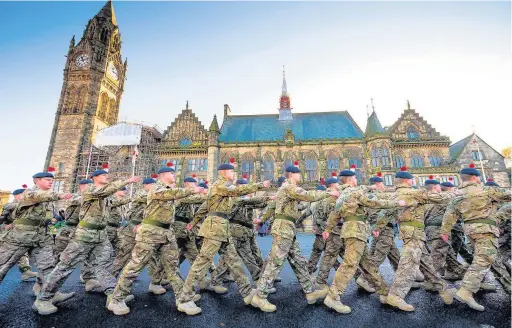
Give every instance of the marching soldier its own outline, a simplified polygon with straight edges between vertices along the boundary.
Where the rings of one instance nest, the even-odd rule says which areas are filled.
[[[289,166],[286,170],[289,174],[288,178],[279,189],[276,195],[276,217],[272,229],[273,240],[272,247],[268,262],[262,275],[257,285],[256,295],[253,298],[251,304],[256,307],[265,312],[274,312],[278,308],[267,300],[269,289],[273,288],[274,281],[281,271],[286,259],[290,262],[306,296],[308,304],[313,304],[319,299],[325,297],[324,291],[315,289],[314,279],[308,272],[306,259],[302,255],[298,242],[296,239],[296,222],[302,214],[297,210],[299,201],[311,202],[319,201],[325,198],[338,195],[338,191],[306,191],[296,185],[301,179],[300,170],[295,166]]]
[[[492,267],[494,273],[505,290],[510,294],[511,290],[510,262],[511,256],[511,226],[510,221],[511,217],[512,203],[506,203],[500,207],[494,216],[497,223],[499,223],[500,232],[500,236],[498,240],[498,255]]]
[[[194,287],[205,275],[211,265],[213,258],[217,253],[226,256],[226,263],[238,286],[239,291],[243,298],[246,305],[250,304],[254,294],[249,281],[243,270],[242,262],[234,246],[230,241],[229,217],[233,206],[234,198],[249,194],[270,186],[270,181],[265,181],[262,183],[253,183],[245,185],[234,186],[232,182],[234,179],[234,159],[231,159],[229,164],[221,164],[218,168],[219,178],[211,186],[208,192],[206,202],[202,205],[208,212],[208,216],[202,225],[199,234],[204,237],[202,246],[198,256],[190,269],[189,273],[185,282],[182,293],[179,298],[178,310],[184,312],[188,315],[196,315],[202,311],[194,302]],[[186,227],[190,231],[196,222],[195,220]]]
[[[51,301],[57,290],[65,281],[73,271],[77,264],[84,261],[89,261],[94,271],[94,276],[100,284],[102,291],[107,295],[111,294],[115,286],[115,279],[107,268],[111,265],[112,248],[105,230],[109,208],[107,198],[128,184],[138,182],[139,178],[135,177],[122,181],[116,181],[109,183],[108,166],[104,165],[102,169],[94,171],[92,175],[93,184],[89,185],[82,193],[82,202],[79,215],[80,221],[73,238],[60,256],[60,261],[46,278],[34,306],[41,315],[51,314],[59,310]]]
[[[123,187],[121,190],[117,191],[114,195],[109,198],[110,204],[110,211],[107,218],[107,223],[106,230],[108,238],[112,246],[113,250],[113,255],[115,255],[117,250],[117,246],[119,241],[118,237],[118,233],[121,223],[125,217],[126,213],[125,205],[131,201],[129,197],[125,197],[126,195],[127,188]]]
[[[329,216],[327,227],[323,234],[324,239],[328,239],[330,234],[342,217],[344,222],[341,232],[341,236],[344,240],[345,245],[344,260],[337,270],[333,283],[330,287],[327,296],[324,301],[325,305],[340,313],[351,313],[351,308],[345,305],[340,301],[340,297],[343,293],[359,267],[362,269],[366,277],[380,295],[381,302],[384,301],[387,290],[387,286],[376,268],[372,267],[368,252],[367,244],[367,240],[369,236],[369,225],[366,220],[364,207],[375,208],[391,208],[405,205],[405,201],[399,201],[379,199],[373,195],[367,195],[357,184],[356,173],[352,170],[344,170],[340,172],[340,177],[342,184],[341,188],[341,193],[337,201],[336,208]]]
[[[441,236],[445,243],[449,241],[449,234],[458,217],[462,217],[464,231],[470,240],[474,250],[474,259],[465,274],[461,286],[455,295],[456,299],[465,303],[475,310],[484,311],[485,307],[475,301],[472,295],[480,289],[480,284],[494,262],[497,255],[498,240],[500,233],[495,218],[489,216],[499,203],[503,201],[511,202],[511,192],[495,188],[485,188],[481,186],[480,172],[475,169],[475,164],[470,164],[468,168],[463,168],[460,172],[462,183],[460,190],[462,195],[453,199],[450,203],[444,215],[441,230]]]
[[[26,189],[28,187],[24,184],[22,189],[17,189],[12,192],[13,198],[14,196],[14,201],[6,204],[2,207],[2,211],[0,215],[0,225],[3,224],[0,228],[0,243],[2,243],[10,228],[14,220],[13,212],[19,202],[23,197],[23,193]],[[28,254],[24,254],[18,262],[18,268],[21,273],[21,281],[28,281],[29,279],[37,277],[37,273],[31,271]]]
[[[453,290],[448,290],[446,282],[441,277],[434,267],[430,254],[426,246],[426,237],[424,229],[425,204],[446,202],[451,198],[445,195],[430,193],[426,191],[412,188],[414,181],[413,175],[408,172],[406,167],[402,167],[399,172],[395,175],[395,180],[397,184],[396,191],[396,198],[406,201],[407,207],[399,211],[398,219],[400,230],[400,236],[403,242],[403,248],[398,268],[396,271],[394,280],[387,297],[387,304],[398,308],[404,311],[414,311],[415,307],[405,302],[405,298],[409,291],[415,279],[416,273],[419,268],[425,277],[426,282],[433,284],[433,290],[438,291],[441,298],[445,304],[451,304],[453,301]]]
[[[176,297],[180,294],[183,283],[178,271],[179,251],[174,233],[171,227],[174,219],[175,206],[174,201],[195,194],[202,192],[203,188],[197,187],[188,189],[182,188],[173,188],[176,177],[171,163],[163,167],[158,170],[159,180],[149,189],[147,199],[147,206],[144,212],[144,218],[141,225],[137,228],[136,243],[132,252],[132,257],[122,271],[114,291],[107,302],[107,308],[115,314],[120,315],[127,314],[131,311],[124,301],[131,292],[133,284],[144,268],[153,258],[161,265],[174,291]],[[161,275],[152,278],[161,277]],[[161,281],[156,284],[161,284]]]

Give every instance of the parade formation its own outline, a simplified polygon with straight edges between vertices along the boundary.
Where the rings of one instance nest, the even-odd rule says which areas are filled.
[[[0,247],[0,282],[16,263],[25,281],[35,277],[33,307],[41,316],[58,312],[58,305],[75,295],[60,291],[61,286],[79,264],[86,292],[105,293],[107,309],[117,316],[130,313],[128,302],[137,300],[131,292],[133,283],[146,266],[152,279],[147,292],[155,294],[166,294],[165,285],[170,284],[174,293],[176,309],[189,315],[200,314],[201,291],[208,290],[218,294],[228,293],[225,282],[234,280],[245,304],[269,313],[279,310],[269,300],[269,295],[276,292],[276,282],[287,259],[292,268],[309,304],[321,302],[338,313],[351,313],[351,307],[342,303],[344,291],[354,277],[359,287],[379,295],[380,302],[403,311],[414,311],[415,307],[405,300],[412,287],[437,292],[444,303],[450,306],[455,299],[478,311],[486,310],[474,297],[479,290],[496,290],[492,275],[510,294],[510,237],[511,193],[492,181],[482,183],[479,172],[472,163],[460,171],[462,183],[459,189],[450,182],[441,183],[432,176],[421,190],[413,185],[413,176],[404,166],[395,174],[395,188],[385,188],[380,173],[371,178],[368,185],[358,186],[354,165],[321,182],[314,191],[300,188],[301,176],[299,166],[293,165],[286,168],[284,177],[277,179],[277,193],[270,193],[272,182],[249,183],[244,177],[235,180],[235,159],[217,167],[218,179],[210,184],[189,175],[181,188],[176,185],[175,170],[170,162],[149,178],[132,177],[123,181],[109,181],[108,164],[92,173],[89,179],[80,181],[78,194],[52,192],[54,168],[33,175],[34,186],[13,191],[14,201],[4,206],[0,219],[3,224]],[[297,240],[297,228],[305,217],[312,215],[316,236],[310,261],[303,256]],[[265,262],[258,245],[255,231],[267,221],[271,223],[272,248]],[[378,270],[387,256],[396,272],[393,282],[389,287]],[[185,280],[179,275],[179,268],[186,258],[192,265]],[[401,254],[394,241],[396,227],[403,244]],[[62,226],[53,239],[50,227],[57,221]],[[131,183],[138,191],[131,197],[124,192]],[[332,285],[327,285],[330,269],[336,270]],[[460,289],[449,288],[455,280],[463,280]],[[457,253],[465,253],[463,264],[457,260]],[[37,273],[31,272],[28,256],[37,269]],[[216,254],[220,254],[218,264],[214,263]],[[245,274],[244,264],[250,273],[251,278]]]

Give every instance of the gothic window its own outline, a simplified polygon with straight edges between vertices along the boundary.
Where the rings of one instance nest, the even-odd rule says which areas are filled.
[[[372,166],[374,167],[378,167],[380,163],[379,158],[379,148],[378,148],[374,146],[372,149]]]
[[[104,43],[106,43],[108,38],[108,30],[107,28],[103,28],[100,34],[100,41]]]
[[[404,166],[405,164],[405,163],[404,159],[402,155],[395,155],[394,158],[394,163],[396,168],[400,168]]]
[[[114,99],[110,99],[108,103],[108,117],[107,121],[111,124],[115,123],[117,120],[117,114],[116,103]]]
[[[72,113],[78,113],[83,111],[85,104],[86,100],[87,88],[86,86],[81,86],[76,92],[76,97],[73,104],[72,109]]]
[[[385,167],[389,167],[390,165],[390,159],[389,152],[388,148],[384,147],[382,147],[381,150],[381,154],[382,166]]]
[[[429,156],[430,165],[434,167],[437,167],[441,165],[441,159],[437,152],[431,152]]]
[[[336,153],[329,153],[328,157],[327,158],[327,170],[328,176],[331,176],[332,172],[334,172],[338,173],[338,172],[340,168],[340,160]]]
[[[190,172],[194,172],[198,170],[198,159],[189,159],[188,162],[188,171]]]
[[[407,138],[410,139],[417,139],[421,136],[420,135],[418,131],[417,128],[411,125],[411,126],[408,127],[407,132]]]
[[[251,155],[247,154],[243,156],[242,155],[241,166],[241,174],[243,175],[247,175],[249,179],[254,170],[254,160]]]
[[[363,181],[363,177],[362,173],[360,169],[356,169],[355,174],[356,174],[356,178],[358,182],[358,184],[361,184]]]
[[[205,158],[201,159],[199,159],[199,171],[207,171],[208,164],[208,160]]]
[[[306,180],[309,181],[314,181],[318,180],[317,165],[317,161],[316,156],[312,153],[310,153],[305,156],[305,160]]]
[[[362,166],[362,159],[358,157],[350,157],[349,160],[349,167],[353,165],[357,166],[355,167],[357,168],[361,168]]]
[[[64,190],[64,181],[54,181],[54,182],[52,187],[54,192],[63,192]]]
[[[474,161],[478,161],[482,158],[480,158],[480,154],[478,150],[473,150],[472,153],[472,158]]]
[[[387,186],[392,186],[393,182],[393,176],[388,174],[384,176],[384,184]]]
[[[274,180],[274,160],[273,158],[270,154],[266,154],[263,158],[263,179],[266,180]]]
[[[424,167],[423,166],[423,157],[418,154],[413,154],[411,157],[411,167],[416,168]]]
[[[108,110],[108,105],[109,99],[106,93],[102,93],[100,97],[100,106],[98,116],[101,120],[105,121]]]
[[[179,146],[182,147],[187,147],[191,145],[192,143],[189,137],[184,137],[179,140]]]
[[[296,160],[295,154],[294,154],[291,152],[287,153],[286,153],[285,157],[284,155],[283,168],[283,172],[285,172],[287,167],[292,166],[294,165],[294,161]]]
[[[75,86],[71,86],[66,92],[65,102],[63,107],[63,111],[66,115],[66,113],[70,113],[72,111],[72,107],[75,95],[76,95],[75,90]]]

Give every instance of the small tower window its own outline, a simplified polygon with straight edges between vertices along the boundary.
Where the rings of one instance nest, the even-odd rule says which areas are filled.
[[[407,130],[407,138],[410,139],[419,139],[420,135],[417,129],[413,126],[409,126]]]
[[[190,138],[186,137],[182,137],[184,138],[180,139],[179,144],[180,147],[187,147],[191,145],[191,141]]]

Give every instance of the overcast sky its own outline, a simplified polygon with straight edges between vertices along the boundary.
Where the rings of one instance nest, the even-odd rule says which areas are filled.
[[[455,142],[470,134],[474,124],[479,135],[498,151],[512,144],[510,134],[512,70],[511,51],[511,10],[509,2],[260,2],[256,3],[234,2],[210,3],[188,2],[113,2],[123,42],[122,55],[128,58],[128,73],[121,108],[120,119],[145,121],[165,129],[183,109],[186,101],[207,128],[215,112],[222,119],[223,104],[229,104],[234,114],[277,113],[282,77],[282,65],[286,65],[288,87],[294,112],[348,110],[363,131],[366,124],[366,107],[372,97],[379,118],[384,126],[391,126],[406,108],[406,99],[438,131]],[[11,190],[31,181],[31,175],[43,167],[62,84],[62,72],[70,39],[74,34],[79,40],[87,23],[103,6],[104,2],[0,2],[0,95],[2,158],[0,167],[5,174],[0,181],[0,189]]]

